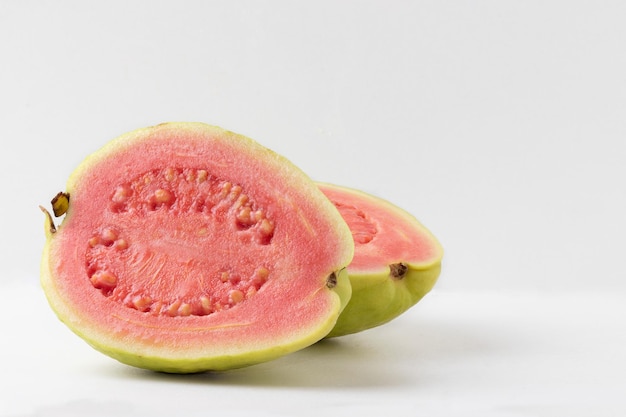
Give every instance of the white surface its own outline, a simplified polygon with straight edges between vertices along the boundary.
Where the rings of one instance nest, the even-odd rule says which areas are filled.
[[[0,316],[3,332],[12,342],[5,347],[0,407],[0,415],[10,417],[137,416],[204,416],[210,414],[226,416],[328,416],[355,413],[374,416],[399,414],[456,417],[624,416],[626,412],[626,359],[624,326],[615,319],[626,316],[626,296],[541,295],[525,293],[482,293],[435,291],[409,312],[388,325],[358,334],[324,342],[275,361],[227,373],[180,376],[160,374],[130,368],[95,352],[52,317],[37,287],[8,288],[6,311],[15,312],[29,304],[31,312],[16,323],[14,314]]]
[[[624,309],[626,278],[623,265],[626,229],[626,52],[626,3],[619,1],[451,1],[447,2],[323,1],[176,1],[41,2],[0,1],[0,111],[3,238],[0,242],[0,292],[5,297],[0,352],[6,361],[0,376],[0,416],[111,414],[198,415],[218,410],[223,416],[253,409],[260,415],[327,414],[407,412],[432,416],[624,416]],[[439,237],[446,251],[443,273],[434,293],[392,325],[302,352],[275,362],[220,376],[166,377],[128,369],[94,352],[56,321],[37,286],[39,258],[44,239],[39,204],[47,204],[82,158],[122,132],[169,120],[201,120],[251,136],[299,165],[315,179],[353,186],[383,196],[413,213]]]

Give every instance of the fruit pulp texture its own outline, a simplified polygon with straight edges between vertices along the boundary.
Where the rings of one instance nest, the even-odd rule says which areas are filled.
[[[87,275],[93,286],[101,291],[103,295],[140,311],[173,316],[206,315],[231,307],[253,296],[265,283],[269,277],[272,266],[258,260],[267,258],[274,231],[274,221],[243,191],[242,187],[210,176],[206,170],[176,169],[169,167],[164,169],[151,171],[117,186],[109,202],[110,209],[115,215],[116,223],[96,229],[87,242],[86,263]],[[239,242],[244,249],[236,254],[228,254],[231,241]],[[238,257],[236,269],[232,259]],[[171,217],[179,219],[173,225]],[[122,278],[133,276],[132,280]]]

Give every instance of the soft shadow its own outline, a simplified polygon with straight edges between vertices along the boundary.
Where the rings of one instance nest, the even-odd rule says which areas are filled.
[[[186,384],[211,384],[268,387],[298,387],[361,388],[386,386],[394,384],[402,384],[402,378],[391,378],[376,357],[376,352],[355,343],[347,338],[340,339],[323,340],[305,349],[272,361],[236,370],[182,375],[154,372],[123,366],[116,368],[115,373],[121,376],[156,382],[166,382]]]
[[[462,361],[475,354],[484,354],[499,348],[497,339],[491,338],[479,329],[472,329],[458,324],[398,319],[392,323],[357,334],[321,341],[307,348],[270,362],[225,372],[210,372],[186,375],[167,374],[143,370],[121,365],[111,367],[105,372],[112,376],[136,379],[151,382],[162,382],[186,384],[211,384],[283,388],[292,387],[360,389],[401,386],[408,384],[428,384],[438,363],[457,359]],[[430,373],[423,373],[422,369],[431,369]]]
[[[40,407],[32,413],[22,414],[13,414],[5,417],[83,417],[87,416],[92,417],[131,417],[139,415],[133,404],[126,402],[118,402],[110,400],[104,401],[98,401],[82,399],[54,405]]]

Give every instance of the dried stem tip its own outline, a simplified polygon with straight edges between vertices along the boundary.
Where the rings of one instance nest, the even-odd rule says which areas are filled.
[[[327,287],[332,289],[333,288],[337,285],[337,276],[335,272],[332,272],[328,277],[326,281],[326,285]]]
[[[392,278],[397,279],[401,279],[405,277],[408,272],[408,268],[409,269],[407,264],[402,262],[391,264],[389,266],[390,270],[390,274]]]

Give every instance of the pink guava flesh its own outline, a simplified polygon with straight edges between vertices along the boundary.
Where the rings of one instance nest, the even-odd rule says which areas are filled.
[[[422,227],[407,213],[380,199],[372,197],[356,190],[324,184],[318,184],[323,193],[333,202],[348,225],[352,233],[355,245],[355,253],[353,259],[348,268],[349,274],[354,274],[377,271],[389,265],[399,263],[426,264],[441,257],[440,246],[435,241],[431,234]]]

